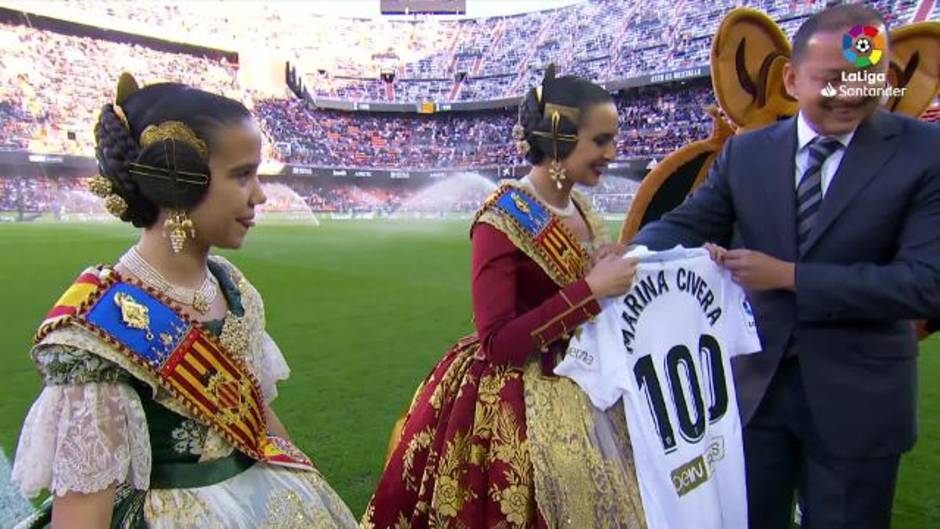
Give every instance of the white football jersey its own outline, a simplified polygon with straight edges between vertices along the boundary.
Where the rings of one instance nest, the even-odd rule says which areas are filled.
[[[607,409],[623,397],[648,529],[747,529],[746,487],[742,435],[730,360],[732,356],[760,351],[761,347],[751,309],[743,289],[732,281],[730,273],[713,263],[706,250],[678,248],[664,252],[650,252],[643,247],[629,255],[641,257],[633,287],[627,295],[602,301],[603,310],[594,321],[581,326],[570,343],[566,357],[555,369],[556,374],[573,378],[599,408]]]

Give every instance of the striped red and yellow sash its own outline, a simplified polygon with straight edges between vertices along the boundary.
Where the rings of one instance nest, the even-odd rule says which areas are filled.
[[[258,381],[242,359],[226,350],[213,335],[183,313],[172,301],[139,282],[123,278],[113,269],[98,267],[84,271],[49,311],[36,336],[37,343],[50,332],[64,325],[75,324],[93,332],[121,353],[125,359],[153,378],[145,381],[162,387],[199,420],[210,426],[243,453],[257,460],[279,465],[309,470],[314,468],[309,458],[287,440],[268,433],[262,395]]]

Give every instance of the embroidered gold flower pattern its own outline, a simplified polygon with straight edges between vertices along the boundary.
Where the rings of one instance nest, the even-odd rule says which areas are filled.
[[[444,516],[455,517],[463,506],[463,497],[457,481],[449,476],[441,476],[438,480],[436,485],[433,503],[434,507]]]
[[[480,381],[479,388],[479,400],[485,404],[495,404],[499,398],[499,393],[505,382],[505,377],[502,376],[497,372],[483,376]]]
[[[537,361],[526,366],[524,377],[527,432],[530,448],[527,452],[531,458],[536,492],[535,503],[541,507],[541,513],[550,527],[608,527],[614,529],[641,529],[646,526],[632,459],[632,451],[625,421],[609,420],[615,436],[611,441],[619,449],[616,454],[603,455],[594,437],[599,430],[595,423],[606,415],[623,414],[623,409],[618,405],[607,414],[596,416],[586,396],[571,379],[543,376]]]
[[[403,505],[389,513],[381,513],[388,505],[377,505],[383,525],[393,524],[396,529],[407,529],[417,516],[426,516],[428,527],[466,528],[479,515],[476,494],[485,494],[486,509],[497,508],[503,517],[494,527],[505,529],[526,527],[534,523],[536,508],[551,528],[605,527],[611,529],[644,529],[645,522],[630,454],[615,454],[616,461],[605,458],[596,442],[592,410],[587,407],[584,395],[569,391],[573,385],[563,385],[563,392],[542,381],[557,377],[541,377],[539,361],[531,360],[524,370],[473,364],[479,349],[479,342],[460,341],[417,392],[409,411],[421,414],[422,428],[401,440],[407,447],[402,456],[402,479],[411,485],[405,489],[418,492],[413,507]],[[499,215],[485,209],[474,221],[489,223],[507,235],[514,244],[537,263],[560,286],[576,280],[557,266],[549,266],[531,244],[530,238]],[[580,195],[574,199],[585,213],[596,241],[607,238],[606,228]],[[624,423],[614,425],[618,441],[630,451]],[[376,517],[375,505],[370,505],[361,526],[370,529]],[[433,442],[446,431],[447,438],[437,455]],[[473,417],[455,416],[456,422],[441,415],[443,410]],[[417,465],[418,454],[427,451],[425,465]],[[486,491],[475,488],[481,477],[487,485]],[[525,395],[520,403],[518,392],[521,387]],[[562,502],[558,509],[553,501]]]
[[[447,444],[442,456],[440,467],[441,474],[437,479],[431,503],[431,507],[442,515],[448,517],[455,517],[463,507],[464,503],[475,498],[474,493],[464,487],[462,478],[465,471],[462,467],[462,463],[468,459],[470,444],[469,437],[465,434],[457,433]]]
[[[501,511],[506,517],[508,521],[519,526],[523,526],[530,517],[532,513],[532,498],[530,488],[518,485],[514,485],[503,489],[500,493],[500,507]]]
[[[404,462],[403,469],[403,478],[405,481],[406,490],[412,490],[417,491],[417,484],[414,482],[415,476],[413,471],[414,459],[418,452],[427,449],[430,445],[432,438],[431,428],[427,428],[414,436],[408,443],[403,458]]]

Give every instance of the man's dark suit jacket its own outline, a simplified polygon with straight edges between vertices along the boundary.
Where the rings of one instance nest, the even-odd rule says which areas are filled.
[[[697,246],[709,242],[755,250],[796,264],[795,292],[780,290],[749,292],[764,352],[735,359],[735,375],[741,411],[745,423],[752,417],[788,347],[796,347],[806,395],[816,427],[827,448],[838,457],[873,457],[900,453],[913,447],[916,436],[916,341],[910,319],[936,317],[940,312],[940,127],[879,109],[857,128],[821,205],[805,256],[798,256],[795,214],[795,160],[797,140],[796,117],[729,139],[704,184],[684,204],[642,229],[633,242],[659,250],[678,244]]]

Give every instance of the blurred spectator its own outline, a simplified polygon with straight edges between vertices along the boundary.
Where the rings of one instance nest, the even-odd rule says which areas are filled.
[[[315,96],[357,100],[396,101],[440,101],[490,99],[517,95],[522,88],[536,82],[547,62],[555,62],[563,72],[576,74],[599,82],[706,64],[712,37],[723,15],[737,6],[747,6],[764,11],[791,35],[808,15],[825,7],[827,0],[718,0],[707,2],[589,0],[562,8],[502,17],[441,20],[435,16],[355,18],[305,13],[292,2],[237,2],[220,10],[215,2],[101,2],[97,0],[69,0],[58,5],[61,16],[78,13],[111,20],[122,27],[196,35],[230,49],[253,44],[284,51],[306,76],[307,86]],[[910,23],[920,2],[916,0],[864,0],[894,25]],[[395,72],[395,83],[387,85],[378,79],[382,70]],[[927,18],[940,18],[940,1]],[[467,75],[463,82],[454,79],[459,72]]]
[[[235,80],[235,68],[225,62],[191,55],[162,52],[141,46],[67,35],[0,23],[0,146],[10,145],[16,148],[27,148],[32,152],[89,155],[93,153],[93,128],[101,104],[113,98],[115,82],[122,71],[131,71],[143,85],[162,81],[179,81],[214,92],[239,98],[243,96]]]

